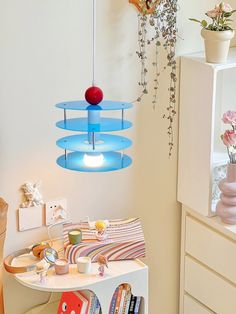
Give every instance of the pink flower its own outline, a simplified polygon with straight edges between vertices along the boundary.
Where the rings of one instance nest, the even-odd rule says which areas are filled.
[[[207,16],[214,19],[215,18],[219,16],[221,14],[220,9],[219,7],[215,7],[215,8],[211,10],[206,13]]]
[[[223,142],[227,147],[234,146],[236,145],[236,135],[235,131],[231,130],[226,130],[224,134],[223,133],[222,137]]]
[[[232,11],[233,10],[230,4],[229,4],[222,2],[220,5],[222,12],[227,13]]]
[[[236,111],[228,111],[224,113],[222,120],[225,124],[229,124],[235,126],[236,126]]]

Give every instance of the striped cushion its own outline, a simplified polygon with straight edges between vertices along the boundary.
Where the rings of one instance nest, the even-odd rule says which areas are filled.
[[[108,236],[106,240],[102,241],[97,240],[95,229],[90,229],[88,223],[83,222],[76,224],[65,224],[63,228],[64,245],[65,249],[65,255],[70,263],[75,263],[78,256],[87,256],[91,257],[92,261],[96,262],[99,254],[103,254],[107,256],[108,260],[112,261],[119,260],[135,259],[136,258],[145,257],[145,242],[140,220],[137,218],[130,218],[132,219],[118,220],[110,220],[107,229],[107,234]],[[70,245],[68,237],[68,231],[75,228],[78,228],[82,230],[82,242],[77,245]]]

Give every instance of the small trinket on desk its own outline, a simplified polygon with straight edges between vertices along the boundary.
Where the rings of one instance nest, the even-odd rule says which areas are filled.
[[[96,233],[96,238],[100,241],[102,241],[106,239],[107,237],[107,226],[105,222],[101,220],[97,220],[99,221],[96,221],[95,225]]]
[[[78,271],[80,273],[89,274],[91,270],[91,258],[88,256],[81,256],[83,257],[78,257],[76,260]]]
[[[68,232],[69,241],[72,245],[76,245],[80,243],[82,240],[82,231],[79,229],[73,229]]]
[[[69,263],[67,259],[57,259],[55,262],[54,266],[56,274],[59,275],[67,274],[69,271]]]
[[[47,273],[48,269],[50,266],[51,265],[44,260],[42,260],[37,264],[36,271],[36,272],[39,276],[39,280],[40,284],[45,284],[46,280]]]
[[[98,272],[99,272],[99,276],[103,277],[105,272],[105,265],[108,269],[108,262],[107,257],[103,255],[99,255],[97,259],[98,265],[99,263]]]

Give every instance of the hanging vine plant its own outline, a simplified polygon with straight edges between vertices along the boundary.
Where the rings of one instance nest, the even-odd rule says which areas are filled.
[[[152,64],[155,73],[154,78],[153,98],[152,103],[154,111],[158,103],[158,99],[159,81],[162,70],[169,69],[170,80],[168,88],[169,98],[167,103],[166,112],[163,116],[168,122],[168,128],[167,132],[169,140],[169,156],[171,156],[174,145],[174,134],[173,125],[176,114],[176,91],[177,87],[176,62],[175,53],[176,49],[177,35],[177,0],[129,0],[129,2],[135,5],[139,12],[138,15],[138,49],[137,54],[141,64],[141,77],[138,83],[142,90],[140,95],[137,99],[137,102],[141,102],[144,95],[148,93],[148,82],[147,78],[148,72],[148,65]],[[147,55],[148,47],[153,45],[155,48],[155,59],[150,62]],[[163,66],[161,66],[159,58],[160,52],[163,47],[166,53],[167,63]]]

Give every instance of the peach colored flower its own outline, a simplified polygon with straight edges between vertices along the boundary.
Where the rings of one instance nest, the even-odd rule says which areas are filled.
[[[236,135],[235,131],[231,130],[226,130],[224,134],[223,133],[222,137],[223,142],[227,147],[234,146],[236,145]]]
[[[228,110],[230,111],[225,112],[223,116],[222,120],[225,124],[229,124],[235,126],[236,126],[236,111],[232,111]]]
[[[214,18],[218,17],[221,13],[220,8],[216,7],[215,8],[211,10],[206,13],[207,16],[214,19]]]

